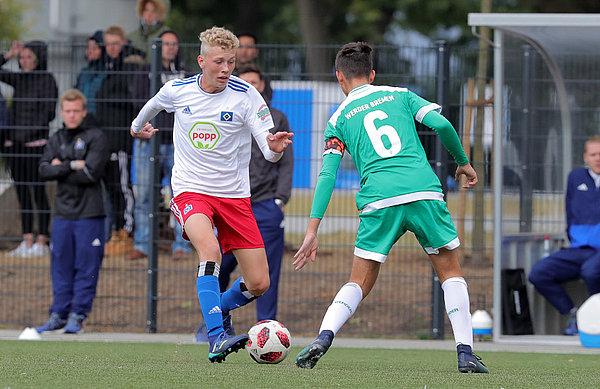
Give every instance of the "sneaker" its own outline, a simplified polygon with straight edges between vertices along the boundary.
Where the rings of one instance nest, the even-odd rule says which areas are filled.
[[[564,335],[573,336],[578,335],[578,330],[576,312],[578,311],[575,309],[571,312],[570,312],[566,327],[564,331],[563,332]]]
[[[206,324],[203,320],[197,328],[195,338],[196,342],[209,342],[208,332]],[[236,335],[231,319],[231,316],[228,312],[227,314],[223,313],[223,327],[224,331],[227,336],[232,337]]]
[[[134,249],[128,257],[129,260],[139,260],[147,258],[147,256],[143,251],[136,249]]]
[[[80,332],[82,328],[82,324],[86,317],[86,316],[82,314],[77,314],[73,312],[69,313],[68,319],[65,328],[65,333],[70,334],[75,334]]]
[[[65,327],[66,321],[65,319],[61,318],[59,314],[54,312],[52,313],[51,313],[50,317],[43,325],[36,328],[36,331],[39,333],[57,330],[62,328]]]
[[[302,350],[296,357],[296,365],[301,368],[308,369],[312,369],[323,355],[327,352],[332,343],[334,335],[332,331],[326,330],[320,333],[313,343]]]
[[[16,248],[11,251],[7,253],[7,257],[20,257],[22,258],[31,256],[31,252],[32,246],[28,246],[26,242],[22,241]]]
[[[458,361],[458,368],[459,372],[464,373],[489,373],[489,371],[479,356],[473,353],[471,346],[463,344],[459,344],[457,347]]]
[[[249,340],[248,334],[243,334],[231,337],[227,336],[224,331],[223,333],[219,334],[216,340],[210,344],[209,349],[209,361],[212,363],[216,362],[220,363],[225,360],[226,356],[233,352],[237,352],[245,347]]]
[[[42,257],[47,256],[50,252],[49,248],[47,245],[39,243],[34,243],[30,249],[30,254],[28,254],[32,257]]]
[[[104,250],[105,256],[127,256],[131,254],[133,250],[133,239],[129,236],[127,232],[123,230],[113,231],[110,238],[109,242],[105,244]]]
[[[227,313],[228,314],[223,313],[223,328],[226,334],[231,337],[235,336],[235,330],[232,323],[231,314]]]

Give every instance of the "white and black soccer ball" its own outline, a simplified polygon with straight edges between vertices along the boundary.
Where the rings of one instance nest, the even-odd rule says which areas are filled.
[[[257,323],[248,331],[249,341],[246,347],[249,354],[257,363],[264,364],[277,364],[284,360],[288,354],[291,346],[291,336],[289,331],[284,325],[277,321],[273,320],[264,320]]]

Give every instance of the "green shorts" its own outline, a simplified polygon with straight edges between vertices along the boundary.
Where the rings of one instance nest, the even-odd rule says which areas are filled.
[[[395,242],[407,231],[413,232],[420,244],[427,254],[437,254],[442,247],[452,250],[460,245],[456,230],[451,219],[450,214],[444,201],[430,200],[420,200],[413,202],[375,210],[367,213],[360,214],[360,223],[357,234],[354,254],[359,257],[383,263]]]

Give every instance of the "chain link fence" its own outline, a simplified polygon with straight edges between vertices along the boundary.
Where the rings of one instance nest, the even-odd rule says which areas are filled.
[[[321,228],[318,261],[296,273],[291,265],[294,252],[301,244],[308,219],[316,177],[320,167],[325,123],[344,97],[334,77],[333,62],[338,46],[260,45],[257,61],[271,80],[273,95],[272,104],[287,115],[294,133],[295,163],[292,197],[285,209],[285,251],[280,278],[278,319],[294,334],[316,334],[324,313],[338,289],[349,278],[358,219],[354,198],[359,188],[358,175],[348,154],[343,159],[333,197]],[[113,237],[113,248],[104,257],[93,309],[86,323],[87,330],[116,331],[193,332],[202,319],[195,288],[197,257],[194,253],[175,261],[171,251],[174,221],[166,205],[170,195],[167,182],[158,177],[151,187],[138,187],[134,169],[130,169],[133,192],[154,191],[160,198],[158,211],[149,221],[159,229],[153,243],[158,250],[155,259],[128,260],[132,233]],[[443,337],[451,332],[443,310],[439,284],[433,276],[430,262],[412,234],[407,233],[393,248],[373,290],[340,333],[348,335],[379,336]],[[465,142],[473,132],[472,108],[476,105],[472,94],[477,62],[477,50],[451,47],[439,42],[430,47],[376,46],[376,83],[407,87],[427,99],[441,104],[445,115],[454,125]],[[51,214],[52,210],[20,207],[15,188],[21,184],[44,187],[51,205],[56,191],[54,182],[15,182],[3,163],[0,173],[0,326],[18,328],[38,325],[46,320],[52,299],[49,255],[34,257],[8,255],[22,240],[21,213],[31,213],[36,221],[41,213]],[[454,165],[433,131],[419,127],[419,134],[433,167],[441,178],[454,219],[462,234],[460,254],[471,297],[472,310],[484,309],[490,312],[492,303],[491,212],[489,182],[483,182],[486,210],[484,216],[486,233],[484,242],[471,242],[474,215],[472,210],[473,194],[460,191],[453,179]],[[132,97],[129,81],[135,78],[150,79],[149,66],[137,61],[118,72],[102,71],[105,76],[122,76],[116,87],[124,87],[119,98],[90,98],[91,105],[114,104],[114,112],[127,112],[123,117],[98,117],[108,135],[116,135],[127,152],[128,164],[135,163],[135,155],[128,134],[129,124],[148,96]],[[68,42],[49,42],[48,47],[48,70],[55,78],[59,93],[76,85],[78,76],[85,65],[85,46]],[[233,318],[236,328],[249,328],[256,319],[254,303],[235,311]],[[196,44],[181,44],[181,60],[190,73],[199,71],[196,59],[198,48]],[[310,73],[307,64],[307,52],[328,58],[330,68],[326,72]],[[0,85],[9,110],[15,105],[15,89],[3,81]],[[56,106],[55,118],[48,123],[50,134],[61,126],[60,112]],[[475,261],[470,254],[474,246],[485,249],[483,258]],[[14,60],[2,67],[3,72],[20,72]],[[490,169],[487,160],[473,162],[477,170]],[[3,149],[3,160],[21,157]],[[0,43],[2,53],[9,49],[10,42]]]

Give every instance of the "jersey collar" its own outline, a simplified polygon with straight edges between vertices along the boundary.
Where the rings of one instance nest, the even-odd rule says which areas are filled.
[[[593,180],[594,180],[596,188],[599,188],[600,186],[600,175],[593,172],[591,168],[588,168],[588,171]]]
[[[199,73],[197,79],[197,85],[200,91],[205,94],[208,95],[214,96],[222,93],[228,88],[229,82],[223,90],[215,93],[210,93],[204,90],[201,86],[201,80],[203,76],[203,73]]]
[[[372,84],[363,84],[356,87],[349,92],[348,96],[353,95],[360,92],[361,91],[366,88],[370,86]]]

